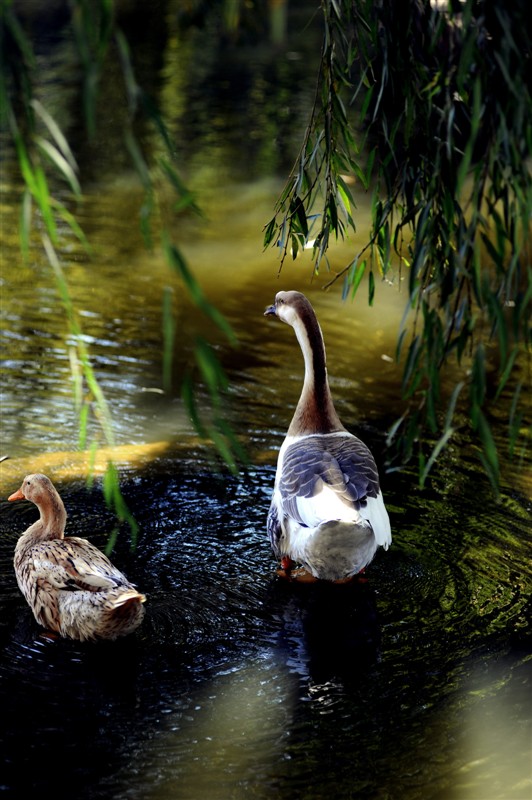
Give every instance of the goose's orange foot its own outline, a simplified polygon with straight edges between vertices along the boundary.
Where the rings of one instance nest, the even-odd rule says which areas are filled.
[[[319,579],[312,575],[312,574],[302,567],[295,570],[292,570],[291,575],[292,580],[297,581],[303,583],[313,583],[318,581]]]
[[[358,580],[359,583],[367,583],[368,579],[365,574],[366,571],[365,568],[362,568],[357,575],[353,576],[354,578]]]
[[[314,577],[312,574],[302,567],[295,569],[289,568],[282,568],[276,571],[278,576],[291,581],[295,581],[301,583],[313,583],[318,581],[318,578]]]
[[[277,575],[285,579],[291,579],[291,575],[292,569],[295,563],[289,556],[282,556],[280,563],[280,569],[277,570]]]
[[[350,583],[355,581],[358,583],[367,583],[368,579],[365,575],[365,568],[362,568],[359,572],[354,575],[344,578],[333,581],[334,584],[345,584]]]
[[[293,567],[295,563],[289,556],[283,556],[281,559],[281,569],[284,571],[289,572]]]
[[[289,556],[282,556],[280,563],[280,568],[276,572],[279,577],[289,580],[291,576],[291,570],[295,563]]]

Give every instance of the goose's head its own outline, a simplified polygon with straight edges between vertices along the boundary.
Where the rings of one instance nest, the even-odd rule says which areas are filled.
[[[275,315],[281,320],[293,326],[299,319],[303,319],[309,310],[313,316],[312,308],[308,300],[302,293],[295,291],[281,291],[276,294],[274,304],[267,307],[264,313],[266,315]]]
[[[25,477],[19,490],[15,492],[8,497],[8,501],[22,500],[26,499],[38,505],[43,505],[50,496],[56,494],[52,482],[44,474],[29,474]]]

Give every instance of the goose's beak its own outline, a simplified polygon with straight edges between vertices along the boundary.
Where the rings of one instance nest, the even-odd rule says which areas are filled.
[[[8,497],[8,501],[22,500],[26,499],[21,489],[19,489]]]
[[[276,306],[274,305],[270,305],[265,309],[264,314],[265,316],[272,315],[276,315]]]

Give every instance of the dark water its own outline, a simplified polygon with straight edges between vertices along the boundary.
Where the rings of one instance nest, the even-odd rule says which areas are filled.
[[[422,491],[413,470],[381,475],[395,539],[388,553],[380,552],[363,580],[351,586],[288,586],[277,579],[264,528],[277,454],[301,386],[303,363],[292,330],[261,315],[279,288],[298,288],[312,297],[325,333],[334,398],[344,423],[369,443],[383,466],[385,432],[400,410],[399,371],[392,359],[404,302],[397,285],[378,285],[376,307],[341,302],[338,291],[321,292],[327,274],[310,282],[310,261],[298,258],[278,279],[276,254],[262,252],[261,233],[278,191],[278,145],[254,147],[248,179],[227,175],[221,155],[230,149],[234,117],[220,114],[228,74],[203,104],[188,92],[186,105],[206,141],[188,144],[208,220],[204,229],[189,219],[181,231],[184,252],[204,289],[231,322],[240,344],[236,350],[209,329],[229,378],[225,410],[249,456],[249,466],[233,477],[197,438],[182,409],[178,380],[191,357],[194,335],[206,329],[158,252],[146,252],[135,223],[141,191],[119,160],[114,117],[106,125],[107,151],[79,148],[89,183],[80,213],[97,255],[91,261],[69,240],[60,253],[96,371],[111,406],[118,442],[145,456],[142,468],[135,458],[121,462],[121,487],[141,529],[137,550],[130,552],[127,530],[120,535],[112,558],[148,596],[145,623],[135,635],[119,643],[88,645],[47,638],[34,623],[15,582],[11,561],[16,539],[35,517],[35,508],[2,502],[0,510],[0,789],[7,798],[53,792],[55,797],[124,800],[221,800],[247,798],[371,798],[387,800],[527,800],[531,797],[530,606],[531,507],[529,459],[521,468],[504,463],[501,501],[495,500],[464,426]],[[34,466],[53,476],[68,509],[68,530],[103,547],[115,522],[104,506],[99,482],[89,491],[76,464],[77,422],[72,403],[68,334],[49,267],[36,256],[28,267],[21,266],[16,237],[18,186],[6,179],[2,220],[3,372],[1,406],[2,451],[12,457],[0,467],[0,485],[4,499]],[[149,41],[167,42],[158,63],[138,42],[137,53],[171,108],[180,106],[179,50],[163,30]],[[161,294],[167,284],[174,288],[180,330],[173,392],[161,393]],[[68,43],[59,37],[50,69],[62,91],[58,102],[70,103],[69,84],[54,74],[68,58]],[[332,252],[332,268],[343,265],[352,242]],[[249,86],[261,86],[259,65],[250,70]],[[149,444],[167,441],[167,451],[154,457]],[[291,50],[290,63],[301,64],[302,43]],[[496,423],[497,442],[505,441],[506,420]],[[282,82],[262,95],[282,99]],[[208,137],[208,109],[214,105],[218,112]],[[370,211],[359,197],[360,229]],[[289,63],[278,58],[276,82]],[[255,114],[260,121],[265,105],[257,102]]]
[[[147,616],[141,631],[121,643],[92,645],[49,640],[39,632],[13,581],[10,558],[17,531],[26,525],[31,514],[20,505],[3,509],[1,656],[3,781],[14,797],[52,785],[59,796],[71,796],[73,784],[79,797],[152,798],[326,797],[334,784],[334,797],[389,797],[526,798],[529,761],[529,609],[527,577],[527,508],[519,497],[507,498],[496,515],[486,486],[473,504],[470,492],[458,488],[468,477],[468,468],[461,470],[454,487],[445,482],[432,492],[417,492],[406,474],[387,488],[395,537],[391,551],[379,555],[362,583],[341,587],[287,585],[275,578],[263,528],[274,468],[253,469],[238,478],[203,471],[196,466],[170,460],[125,481],[124,491],[144,531],[134,555],[122,541],[113,557],[148,595]],[[103,537],[92,534],[110,523],[101,513],[101,497],[74,486],[64,491],[71,529],[103,545]],[[60,780],[51,774],[60,762]]]

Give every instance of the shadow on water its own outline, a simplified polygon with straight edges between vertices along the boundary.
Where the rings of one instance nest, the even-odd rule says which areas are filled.
[[[329,683],[338,682],[345,686],[353,686],[379,660],[380,644],[380,635],[375,594],[366,578],[360,578],[357,582],[346,586],[332,586],[320,584],[298,586],[281,580],[273,582],[268,596],[274,615],[278,616],[280,628],[276,640],[278,654],[288,666],[305,679],[314,690]]]

